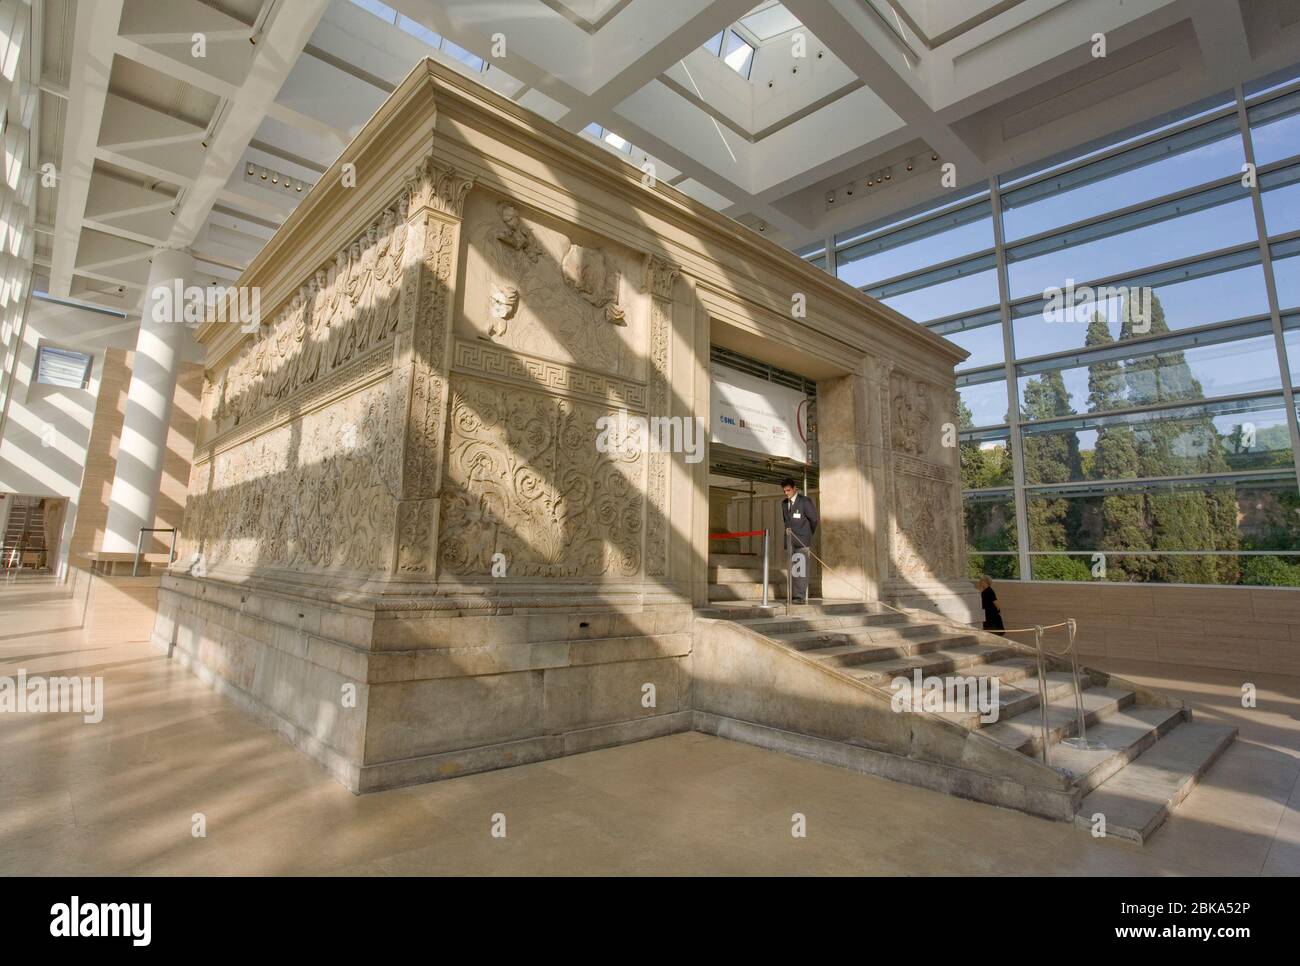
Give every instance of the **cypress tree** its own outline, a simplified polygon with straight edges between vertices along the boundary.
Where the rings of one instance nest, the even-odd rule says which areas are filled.
[[[1096,545],[1102,552],[1145,550],[1150,548],[1150,532],[1143,493],[1138,492],[1120,492],[1102,497],[1101,505],[1101,535]],[[1136,438],[1131,425],[1111,424],[1098,430],[1093,459],[1093,478],[1106,481],[1132,479],[1138,477],[1140,467]],[[1124,407],[1124,369],[1117,360],[1101,360],[1089,365],[1088,412],[1103,412]],[[1108,554],[1106,561],[1107,578],[1111,580],[1139,580],[1147,576],[1152,565],[1151,558]],[[1099,313],[1095,313],[1086,333],[1085,348],[1114,344],[1107,320]]]

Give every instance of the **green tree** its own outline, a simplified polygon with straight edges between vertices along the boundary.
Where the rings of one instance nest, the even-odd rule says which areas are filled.
[[[1154,563],[1151,558],[1116,554],[1112,556],[1111,551],[1149,550],[1151,537],[1146,513],[1145,496],[1139,491],[1116,493],[1102,497],[1100,512],[1100,535],[1096,547],[1107,554],[1106,573],[1109,580],[1140,580],[1148,577]],[[1137,478],[1140,467],[1136,437],[1131,425],[1111,424],[1098,430],[1091,468],[1091,478],[1112,481]],[[1124,367],[1116,360],[1101,360],[1089,365],[1089,386],[1088,411],[1097,412],[1118,409],[1125,405]],[[1095,313],[1086,334],[1085,345],[1088,349],[1114,343],[1107,320],[1099,313]]]
[[[1076,434],[1058,432],[1038,433],[1026,432],[1023,436],[1025,483],[1030,485],[1066,483],[1081,478],[1081,461]],[[1069,499],[1033,493],[1026,501],[1030,548],[1034,550],[1063,550],[1070,546],[1071,539],[1078,531],[1078,513]],[[1021,407],[1025,420],[1047,419],[1075,414],[1061,372],[1051,371],[1030,380],[1024,386]],[[1046,579],[1060,579],[1057,574],[1071,570],[1050,562],[1050,558],[1036,557],[1034,575],[1046,574]]]
[[[1145,497],[1152,550],[1238,549],[1236,495],[1232,487],[1218,487],[1210,491],[1150,489]],[[1153,420],[1135,433],[1139,477],[1171,477],[1197,473],[1221,472],[1229,468],[1222,442],[1208,414],[1187,420]],[[1194,376],[1182,350],[1157,353],[1130,361],[1123,367],[1128,406],[1199,400],[1204,398],[1202,386]],[[1144,578],[1166,582],[1211,583],[1237,583],[1239,572],[1236,557],[1156,556]],[[1131,295],[1124,302],[1121,326],[1121,340],[1140,334],[1161,335],[1170,332],[1160,301],[1153,293],[1143,319]],[[1140,331],[1139,321],[1148,323],[1146,332]]]

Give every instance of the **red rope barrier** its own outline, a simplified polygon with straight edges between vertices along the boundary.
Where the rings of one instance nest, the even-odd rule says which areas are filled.
[[[709,534],[708,537],[711,540],[718,539],[735,538],[755,536],[761,536],[766,531],[760,530],[742,532]]]

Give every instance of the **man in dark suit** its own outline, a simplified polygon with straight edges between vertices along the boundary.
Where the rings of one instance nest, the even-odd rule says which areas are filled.
[[[811,499],[799,492],[793,479],[787,478],[781,484],[786,498],[781,502],[785,532],[785,546],[789,554],[789,561],[792,572],[792,603],[805,603],[807,598],[808,572],[810,558],[808,554],[819,520],[817,508]]]

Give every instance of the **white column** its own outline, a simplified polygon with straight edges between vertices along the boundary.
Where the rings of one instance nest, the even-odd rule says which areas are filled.
[[[177,279],[184,288],[194,269],[193,257],[187,252],[162,248],[153,255],[135,352],[102,549],[107,552],[135,552],[140,528],[153,526],[167,440],[172,403],[187,330],[174,296]]]

